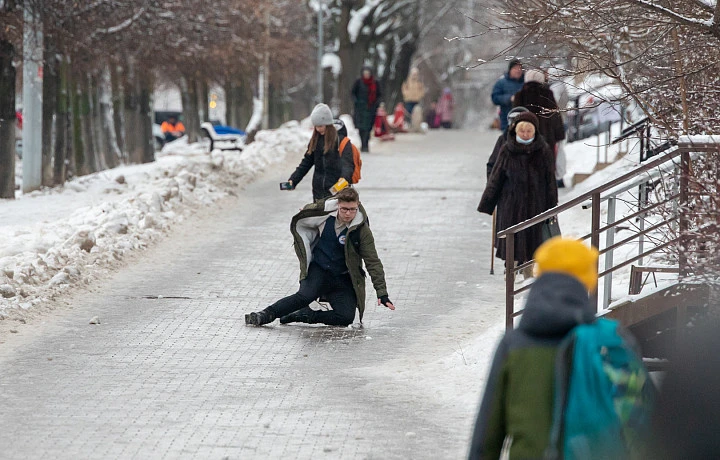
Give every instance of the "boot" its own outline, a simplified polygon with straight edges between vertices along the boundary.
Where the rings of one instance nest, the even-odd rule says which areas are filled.
[[[245,315],[245,324],[248,325],[261,326],[273,322],[276,318],[275,312],[267,308],[263,310],[258,312],[252,312]]]
[[[281,324],[286,324],[294,322],[309,323],[313,322],[314,315],[314,311],[308,307],[283,316],[279,319]]]

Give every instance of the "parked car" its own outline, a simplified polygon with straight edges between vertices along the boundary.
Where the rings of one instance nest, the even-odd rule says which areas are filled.
[[[620,121],[622,108],[619,104],[613,105],[607,102],[603,102],[597,103],[590,97],[582,103],[580,95],[570,102],[573,107],[568,110],[567,117],[567,142],[572,142],[584,139],[608,131],[613,123]]]

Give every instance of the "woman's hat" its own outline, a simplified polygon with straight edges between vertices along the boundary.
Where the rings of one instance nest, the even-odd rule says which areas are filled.
[[[334,120],[332,112],[328,105],[321,103],[316,105],[312,112],[310,117],[313,126],[323,126],[332,125]]]

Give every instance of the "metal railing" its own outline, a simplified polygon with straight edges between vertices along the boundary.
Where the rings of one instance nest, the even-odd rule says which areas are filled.
[[[675,147],[617,178],[593,189],[563,204],[559,205],[525,221],[498,232],[497,237],[505,239],[506,249],[506,261],[514,261],[515,253],[515,234],[535,225],[541,224],[546,220],[574,207],[579,206],[590,207],[592,211],[591,220],[591,232],[579,239],[584,240],[589,238],[592,246],[599,249],[600,254],[604,256],[604,268],[598,270],[598,278],[606,278],[604,284],[604,308],[610,301],[612,282],[612,274],[617,270],[673,245],[682,244],[688,229],[688,220],[684,206],[688,201],[688,174],[690,170],[691,154],[701,154],[720,150],[720,144],[712,143],[681,143]],[[615,206],[620,194],[639,186],[643,187],[648,181],[648,175],[652,176],[679,169],[679,190],[657,203],[649,204],[641,198],[638,211],[615,221]],[[642,238],[649,233],[673,222],[677,223],[680,236],[658,244],[646,251],[643,245],[638,245],[639,249],[638,254],[614,265],[614,250],[637,238]],[[514,308],[515,296],[529,289],[532,283],[526,284],[515,290],[515,281],[516,273],[534,264],[534,259],[514,267],[509,267],[506,262],[506,329],[513,329],[514,319],[523,312]],[[647,213],[668,203],[674,203],[676,211],[675,216],[645,228],[645,217]],[[618,226],[639,217],[641,223],[639,231],[628,238],[615,242],[615,234]],[[687,273],[687,260],[683,251],[678,251],[679,272],[682,277]],[[608,217],[605,225],[601,227],[601,205],[602,201],[608,201]],[[591,300],[597,311],[599,294],[597,290],[591,296]],[[602,232],[606,234],[605,247],[600,250],[600,240]]]

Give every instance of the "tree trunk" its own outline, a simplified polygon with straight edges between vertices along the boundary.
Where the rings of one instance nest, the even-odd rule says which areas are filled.
[[[139,83],[140,85],[138,120],[139,118],[140,128],[137,133],[140,137],[139,141],[142,154],[142,163],[149,163],[155,161],[155,149],[154,140],[152,132],[152,124],[153,122],[151,100],[152,96],[152,79],[148,73],[144,73],[140,75]]]
[[[119,66],[111,63],[110,72],[111,84],[112,88],[111,92],[113,112],[113,120],[114,130],[117,134],[116,138],[121,160],[127,162],[125,138],[125,123],[124,119],[125,109],[124,104],[125,100],[124,97],[125,89],[123,85],[122,70]]]
[[[90,174],[99,171],[100,167],[96,153],[96,148],[93,133],[93,122],[90,92],[92,91],[88,76],[78,80],[77,89],[79,102],[78,103],[79,112],[77,118],[80,124],[80,129],[79,129],[85,162],[85,168],[81,174]]]
[[[388,71],[384,77],[384,86],[383,84],[384,99],[388,108],[392,108],[396,104],[403,101],[401,90],[402,84],[408,76],[413,56],[417,49],[417,40],[406,40],[394,56],[394,62],[390,61],[392,64],[388,66]]]
[[[44,186],[54,186],[53,154],[55,149],[57,127],[56,122],[56,118],[58,91],[58,72],[59,68],[57,56],[57,52],[54,41],[51,35],[44,33],[44,50],[43,101],[42,141],[41,152],[42,157],[41,170],[41,184]]]
[[[199,141],[200,136],[200,121],[198,103],[198,82],[192,77],[187,77],[183,76],[180,80],[180,85],[183,110],[183,117],[189,144]]]
[[[106,154],[106,163],[111,168],[118,166],[122,161],[122,157],[117,140],[117,134],[114,119],[115,121],[113,102],[111,77],[109,67],[106,65],[101,73],[98,87],[99,121],[100,130],[103,135]]]
[[[94,75],[88,75],[86,80],[88,84],[89,118],[90,132],[93,148],[93,154],[97,167],[97,171],[105,170],[109,168],[107,161],[107,147],[105,134],[102,129],[101,118],[99,104],[99,97],[98,78]]]
[[[354,83],[360,76],[369,44],[368,39],[361,36],[357,37],[356,43],[352,43],[348,31],[348,26],[351,16],[352,5],[344,2],[342,7],[338,29],[339,46],[338,55],[341,61],[341,65],[342,69],[338,78],[338,97],[340,105],[340,112],[350,114],[353,112],[353,103],[351,95],[351,90]]]
[[[73,173],[77,176],[85,175],[90,172],[90,168],[88,160],[86,156],[85,141],[83,136],[82,121],[82,97],[76,80],[73,76],[70,86],[70,92],[72,100],[72,137],[73,157],[74,161],[73,166]]]
[[[244,130],[252,115],[253,105],[253,93],[250,85],[241,80],[238,80],[225,84],[226,98],[226,123],[231,126]]]
[[[15,52],[13,44],[8,41],[0,40],[0,198],[15,199],[15,131],[16,127],[15,100],[16,71],[13,62]]]
[[[59,62],[58,75],[56,81],[57,106],[56,115],[56,139],[54,147],[54,158],[53,179],[54,185],[63,185],[67,177],[67,162],[70,157],[71,145],[71,133],[72,125],[71,121],[70,100],[68,93],[68,65],[66,57]]]
[[[199,116],[201,122],[210,122],[209,101],[209,86],[206,80],[202,80],[204,81],[198,82],[199,98],[198,102],[199,110]]]
[[[138,111],[139,105],[139,99],[137,93],[134,62],[131,59],[122,76],[124,82],[123,86],[124,90],[123,116],[124,120],[124,135],[123,135],[126,153],[129,163],[134,164],[140,163],[142,159],[142,153],[138,151],[138,145],[137,134],[139,127],[139,115]]]

